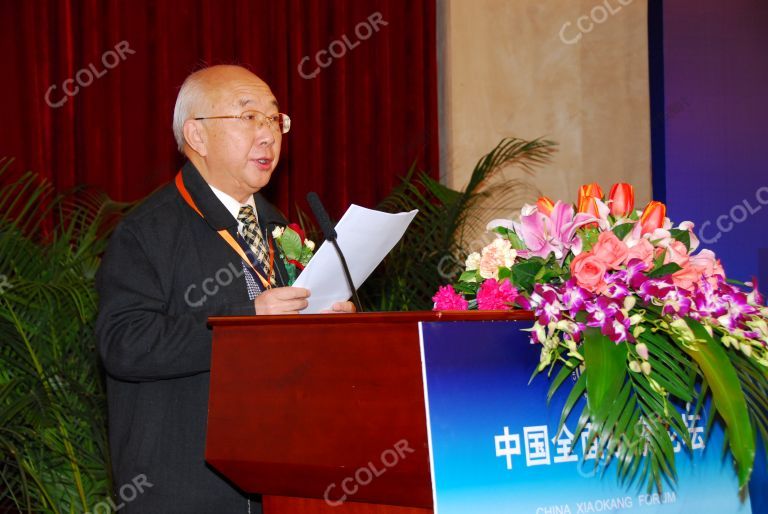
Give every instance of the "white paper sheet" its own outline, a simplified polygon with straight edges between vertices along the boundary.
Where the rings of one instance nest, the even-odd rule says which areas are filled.
[[[335,227],[337,234],[337,241],[347,261],[350,273],[356,288],[363,283],[402,237],[418,210],[394,214],[386,213],[365,208],[352,204]],[[304,314],[318,313],[330,309],[335,302],[348,300],[351,296],[338,254],[331,243],[325,242],[318,250],[296,281],[294,286],[309,289],[311,293],[308,307],[300,312]]]

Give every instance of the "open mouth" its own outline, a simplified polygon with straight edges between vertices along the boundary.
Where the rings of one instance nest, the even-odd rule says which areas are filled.
[[[273,160],[269,158],[258,158],[260,159],[255,159],[254,161],[257,165],[259,169],[263,170],[267,170],[271,168],[271,165]]]

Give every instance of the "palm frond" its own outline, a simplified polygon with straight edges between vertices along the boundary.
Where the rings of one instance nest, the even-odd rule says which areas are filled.
[[[373,310],[414,310],[431,308],[431,298],[440,284],[451,281],[460,271],[463,262],[462,245],[467,228],[474,230],[485,212],[493,208],[488,199],[497,203],[496,207],[504,209],[507,202],[527,186],[520,180],[494,185],[491,180],[507,167],[514,166],[529,174],[533,173],[536,167],[548,162],[557,144],[547,140],[537,139],[532,141],[510,138],[503,140],[490,152],[478,161],[466,187],[460,191],[450,189],[412,165],[398,186],[379,204],[378,209],[388,212],[420,210],[405,236],[361,289],[360,296],[366,308]]]
[[[80,197],[53,194],[51,186],[30,173],[13,176],[10,171],[10,160],[0,159],[0,273],[9,286],[0,292],[0,417],[0,504],[9,500],[22,512],[83,512],[108,496],[111,484],[106,429],[104,390],[92,333],[97,304],[93,282],[99,258],[117,216],[127,206],[113,203],[101,195],[80,192]]]

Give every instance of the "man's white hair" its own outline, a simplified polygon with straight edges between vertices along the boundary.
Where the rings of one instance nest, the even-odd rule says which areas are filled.
[[[197,115],[195,109],[199,106],[205,95],[203,82],[197,73],[193,73],[186,78],[179,91],[175,105],[173,119],[173,131],[178,149],[181,153],[184,153],[185,142],[183,128],[185,121]]]

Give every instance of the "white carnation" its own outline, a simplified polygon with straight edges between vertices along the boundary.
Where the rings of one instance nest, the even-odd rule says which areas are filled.
[[[478,269],[480,263],[481,257],[478,252],[473,252],[466,258],[465,265],[467,271],[473,271]]]

